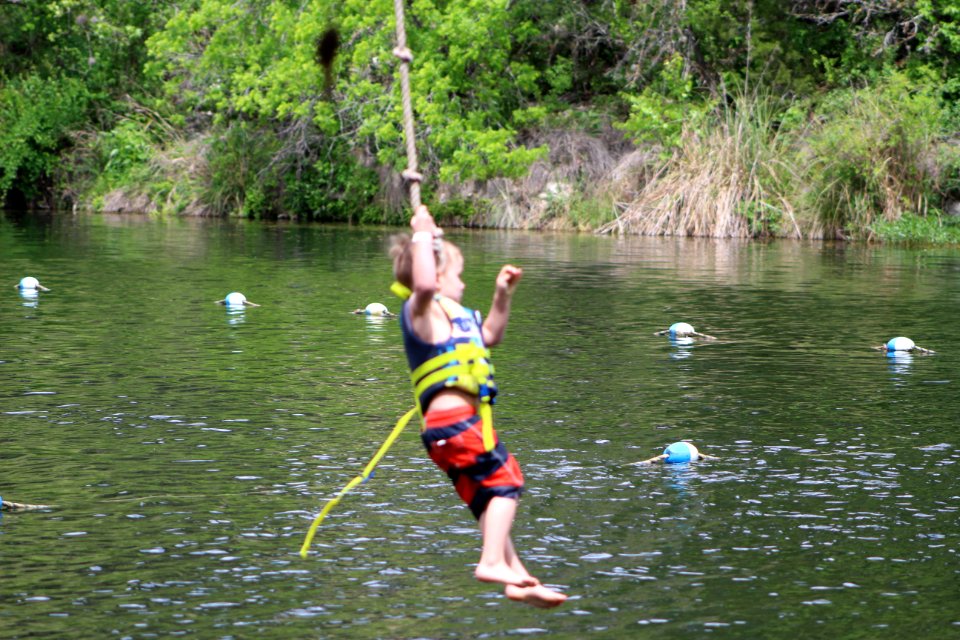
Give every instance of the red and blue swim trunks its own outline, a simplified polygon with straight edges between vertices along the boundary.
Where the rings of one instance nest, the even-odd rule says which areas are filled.
[[[425,414],[425,427],[421,437],[429,455],[438,467],[446,473],[453,483],[457,492],[477,519],[482,515],[491,499],[497,497],[520,498],[524,485],[523,476],[518,463],[494,434],[496,445],[490,452],[484,450],[482,432],[482,420],[473,407],[466,406],[453,409],[429,411]]]

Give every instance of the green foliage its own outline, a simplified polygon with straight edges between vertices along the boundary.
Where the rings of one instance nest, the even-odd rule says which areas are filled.
[[[283,209],[307,220],[376,223],[400,223],[400,217],[392,218],[389,212],[374,204],[379,191],[379,182],[376,172],[361,165],[342,148],[341,153],[317,161],[304,169],[300,176],[287,175],[285,182],[288,186],[283,198]]]
[[[405,163],[401,141],[401,101],[394,75],[398,64],[390,52],[393,46],[392,4],[384,1],[348,0],[334,8],[318,0],[304,4],[278,0],[202,0],[194,11],[181,12],[147,42],[155,61],[147,67],[151,74],[163,78],[167,94],[185,109],[213,112],[215,121],[232,113],[252,121],[269,122],[311,121],[326,138],[319,143],[329,150],[340,144],[336,139],[351,136],[351,145],[375,149],[380,161],[401,168]],[[503,19],[507,1],[462,0],[443,2],[414,2],[408,27],[410,43],[417,56],[411,75],[424,169],[449,180],[521,175],[533,160],[542,157],[546,149],[527,149],[518,143],[509,119],[535,89],[539,74],[532,66],[509,59],[512,35]],[[337,88],[338,109],[332,109],[320,99],[319,69],[313,60],[314,42],[335,18],[344,44],[336,65],[340,78]]]
[[[927,28],[917,34],[923,43],[921,49],[925,49],[931,53],[938,50],[944,54],[943,59],[945,63],[957,64],[957,56],[960,52],[960,5],[955,1],[916,0],[917,19]]]
[[[724,215],[739,220],[755,235],[786,233],[797,215],[813,215],[830,234],[849,235],[910,210],[922,214],[960,198],[960,158],[946,135],[960,126],[960,37],[960,5],[957,1],[891,0],[833,5],[811,0],[699,0],[693,3],[556,0],[406,0],[408,43],[414,54],[411,78],[420,168],[427,176],[424,198],[431,198],[438,184],[521,177],[549,151],[535,141],[562,139],[552,132],[576,131],[610,142],[610,122],[639,148],[660,150],[662,162],[675,161],[667,189],[702,204],[725,192]],[[404,216],[383,203],[398,200],[384,191],[383,171],[406,167],[392,2],[388,0],[63,0],[0,2],[0,196],[13,188],[33,200],[53,188],[52,175],[66,175],[92,199],[122,189],[165,211],[203,210],[245,216],[388,222]],[[581,227],[602,224],[614,206],[570,199],[549,203],[547,214]],[[315,55],[317,37],[335,25],[342,44],[332,68],[334,85],[329,97]],[[469,220],[488,203],[454,199],[438,207],[449,220]],[[653,167],[622,177],[627,199],[636,197]],[[196,170],[187,178],[175,165],[186,158]]]
[[[806,168],[805,180],[810,188],[811,205],[827,230],[836,235],[849,235],[870,227],[878,215],[894,220],[902,211],[923,213],[929,196],[934,186],[932,174],[923,161],[935,147],[945,117],[931,83],[917,84],[901,73],[891,72],[877,88],[835,91],[821,104],[817,112],[817,124],[806,138],[806,160],[798,163]]]
[[[27,199],[39,198],[43,183],[58,165],[60,152],[66,147],[70,130],[83,121],[89,98],[87,91],[80,81],[69,78],[60,78],[52,82],[32,74],[14,79],[0,87],[0,203],[4,200],[9,190],[16,186]]]
[[[947,219],[937,216],[922,216],[908,213],[893,221],[879,221],[872,224],[870,230],[875,237],[886,242],[893,242],[915,244],[960,244],[960,221],[953,219]]]
[[[477,203],[476,201],[459,198],[454,198],[442,202],[438,202],[431,207],[431,212],[440,223],[441,225],[448,224],[464,224],[473,217],[478,214],[478,208],[486,209],[488,205],[486,202]]]
[[[614,202],[608,197],[599,197],[587,198],[578,192],[570,197],[565,206],[564,214],[570,221],[573,227],[580,230],[596,230],[615,219],[617,210]]]
[[[158,141],[143,122],[135,120],[123,120],[114,129],[101,135],[97,145],[100,152],[102,164],[101,174],[108,177],[124,178],[133,168],[144,165],[150,158],[152,146]]]
[[[147,33],[161,26],[167,14],[175,8],[173,1],[131,2],[124,0],[46,0],[42,2],[0,2],[0,172],[0,198],[11,188],[16,188],[30,201],[49,195],[52,174],[58,167],[60,154],[69,152],[72,133],[79,129],[111,129],[118,112],[125,108],[114,101],[129,92],[142,92],[145,88],[140,71],[146,52],[143,44]]]
[[[623,94],[630,107],[630,114],[626,121],[614,125],[619,129],[623,130],[636,145],[654,144],[660,147],[662,157],[669,157],[680,144],[684,130],[695,130],[712,106],[694,99],[693,77],[686,73],[684,59],[676,53],[662,68],[657,82],[646,87],[640,95]]]
[[[271,170],[271,162],[281,144],[273,133],[243,121],[237,121],[217,131],[212,140],[208,153],[209,183],[204,195],[205,202],[213,212],[230,215],[243,215],[253,219],[278,214],[278,202],[267,195],[277,188],[278,178],[276,172]]]
[[[960,202],[960,141],[953,140],[938,144],[936,152],[935,165],[937,171],[936,180],[936,193],[938,197],[937,205],[942,209],[949,204]]]
[[[146,56],[144,41],[148,34],[162,26],[167,16],[179,7],[189,8],[191,1],[153,0],[149,2],[132,2],[128,0],[45,0],[0,3],[0,74],[10,77],[32,74],[54,81],[58,78],[67,77],[82,82],[92,96],[99,100],[107,100],[124,92],[138,92],[144,90],[141,68]]]

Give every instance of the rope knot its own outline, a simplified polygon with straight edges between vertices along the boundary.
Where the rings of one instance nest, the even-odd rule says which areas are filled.
[[[403,62],[409,63],[413,61],[413,56],[411,50],[406,47],[395,47],[392,52],[396,56]]]
[[[423,174],[411,169],[407,169],[403,171],[402,170],[401,175],[404,180],[408,182],[412,182],[421,183],[423,180]]]

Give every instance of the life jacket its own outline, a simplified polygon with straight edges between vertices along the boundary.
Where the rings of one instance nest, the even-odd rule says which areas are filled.
[[[415,397],[421,418],[435,395],[444,389],[455,388],[477,397],[479,404],[478,412],[483,423],[484,448],[489,451],[496,446],[493,434],[491,405],[494,403],[497,391],[489,350],[484,345],[482,334],[482,320],[479,313],[467,308],[448,298],[437,294],[436,299],[451,323],[451,336],[444,341],[436,344],[427,343],[417,336],[412,326],[407,301],[402,307],[400,321]]]

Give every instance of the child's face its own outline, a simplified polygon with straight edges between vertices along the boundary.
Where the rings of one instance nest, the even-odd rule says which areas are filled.
[[[440,294],[457,302],[461,301],[465,286],[461,279],[463,267],[463,259],[459,251],[452,251],[448,259],[445,269],[437,275],[438,290]]]

